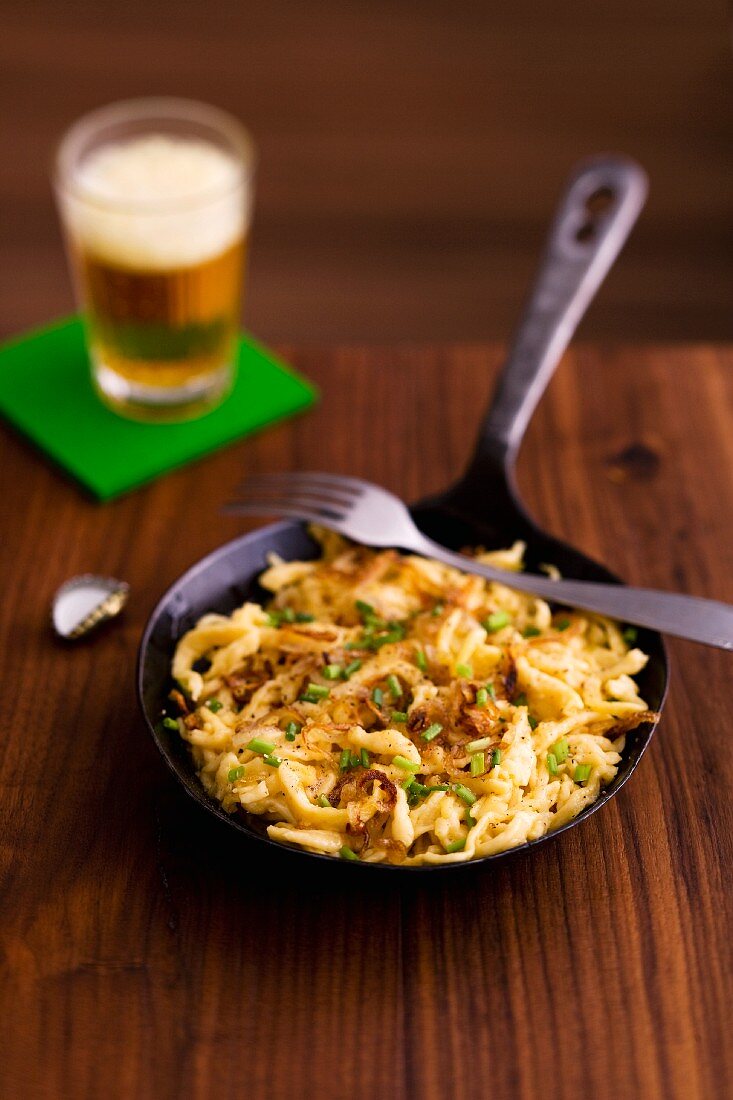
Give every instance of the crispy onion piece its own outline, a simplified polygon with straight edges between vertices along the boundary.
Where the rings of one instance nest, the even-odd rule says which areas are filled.
[[[464,681],[454,681],[448,691],[412,710],[408,719],[407,728],[410,733],[420,733],[434,722],[444,726],[436,741],[446,745],[462,745],[477,738],[494,735],[499,739],[498,727],[499,717],[498,708],[488,700],[484,707],[478,708],[475,704],[477,685]]]
[[[190,711],[187,700],[181,691],[176,688],[169,693],[169,699],[178,707],[179,711],[182,715],[188,715]]]
[[[241,707],[249,702],[254,692],[269,678],[263,671],[257,674],[240,672],[224,677],[224,681],[231,693],[234,702]]]
[[[380,796],[380,802],[386,803],[380,808],[386,811],[393,809],[397,800],[397,790],[395,784],[382,772],[377,769],[365,769],[346,773],[341,776],[327,797],[332,806],[336,807],[343,801],[349,802],[367,793],[366,788],[369,784],[378,781],[381,787]]]
[[[501,678],[503,683],[506,698],[510,700],[513,698],[517,685],[517,670],[516,665],[512,656],[507,655],[502,662]]]
[[[360,587],[378,583],[388,571],[399,559],[399,555],[395,550],[387,549],[373,556],[370,561],[368,557],[365,564],[359,571],[357,575],[357,585]]]
[[[329,629],[328,627],[284,624],[284,629],[289,633],[298,636],[302,636],[308,639],[321,642],[326,645],[332,645],[337,643],[341,635],[339,629]]]
[[[658,721],[660,716],[658,712],[654,712],[650,710],[643,711],[631,714],[615,723],[611,729],[605,735],[608,739],[613,740],[647,722],[654,724]]]
[[[385,852],[388,863],[399,864],[403,862],[407,856],[407,848],[403,843],[390,837],[385,837],[381,835],[388,818],[388,814],[377,814],[367,822],[365,828],[365,841],[362,851],[373,849]]]

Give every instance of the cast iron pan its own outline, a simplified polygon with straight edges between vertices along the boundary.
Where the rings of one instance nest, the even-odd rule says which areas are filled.
[[[411,510],[419,527],[432,538],[453,549],[474,545],[499,549],[520,538],[527,542],[526,568],[536,572],[542,562],[553,562],[567,578],[622,583],[608,569],[540,530],[527,515],[518,498],[513,473],[516,455],[530,417],[578,322],[621,247],[645,200],[647,180],[639,167],[625,158],[601,157],[581,165],[572,176],[559,207],[540,270],[483,426],[473,459],[461,481],[439,496],[416,504]],[[138,696],[147,725],[166,763],[192,799],[251,844],[291,852],[294,858],[348,868],[350,873],[433,874],[476,867],[549,842],[585,820],[613,797],[633,773],[650,741],[654,726],[646,724],[629,733],[618,773],[593,804],[563,827],[510,851],[464,862],[407,867],[385,863],[354,863],[284,845],[267,838],[265,822],[253,815],[229,815],[200,786],[187,747],[176,732],[165,729],[160,720],[171,688],[170,665],[177,640],[210,610],[227,614],[247,600],[265,601],[267,595],[256,582],[272,550],[285,559],[314,559],[320,551],[301,523],[280,521],[224,545],[189,569],[165,594],[150,617],[140,645],[137,673]],[[637,681],[651,710],[660,711],[665,700],[668,666],[663,639],[656,631],[640,630],[638,644],[651,658]]]

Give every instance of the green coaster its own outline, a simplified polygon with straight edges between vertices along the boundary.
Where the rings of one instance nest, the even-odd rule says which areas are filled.
[[[178,424],[147,424],[126,420],[112,413],[100,401],[92,388],[82,322],[74,316],[0,346],[0,412],[101,500],[107,500],[269,424],[310,406],[317,397],[317,389],[248,336],[242,336],[239,349],[237,379],[233,392],[221,406],[201,418]]]

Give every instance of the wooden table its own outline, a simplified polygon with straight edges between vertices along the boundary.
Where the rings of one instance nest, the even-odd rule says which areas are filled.
[[[314,413],[234,447],[105,507],[90,503],[27,445],[4,429],[0,490],[4,579],[0,616],[4,661],[2,713],[2,1015],[4,1034],[0,1094],[7,1097],[220,1097],[555,1098],[723,1098],[733,1087],[731,938],[733,832],[730,655],[672,641],[674,673],[665,717],[638,772],[619,796],[580,827],[536,851],[456,879],[384,883],[318,872],[288,879],[273,862],[255,858],[176,789],[141,722],[132,689],[136,646],[147,615],[164,588],[192,562],[243,528],[217,511],[244,471],[316,466],[371,476],[411,499],[441,487],[460,471],[501,353],[497,347],[466,346],[284,351],[323,387],[324,401]],[[535,419],[521,459],[520,483],[539,520],[634,581],[733,600],[733,510],[731,501],[733,348],[580,349],[567,357]],[[85,644],[56,643],[47,624],[50,595],[65,578],[87,570],[114,574],[132,583],[132,599],[124,618]]]

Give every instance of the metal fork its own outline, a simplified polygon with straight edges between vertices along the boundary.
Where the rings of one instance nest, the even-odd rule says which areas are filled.
[[[353,540],[372,547],[392,547],[412,551],[504,585],[558,603],[598,613],[626,622],[728,650],[733,649],[733,606],[705,598],[611,584],[551,578],[534,574],[515,573],[481,563],[449,550],[423,535],[414,523],[405,504],[392,493],[372,483],[353,477],[314,472],[253,475],[240,488],[242,496],[226,505],[224,511],[238,515],[275,515],[305,520],[337,531]]]

